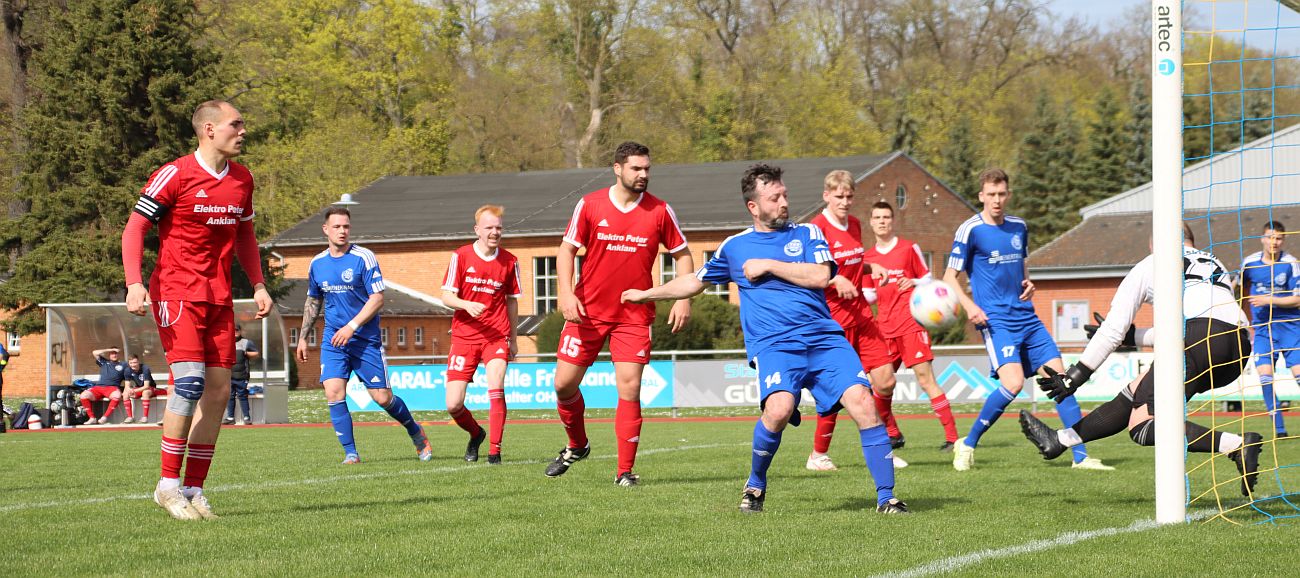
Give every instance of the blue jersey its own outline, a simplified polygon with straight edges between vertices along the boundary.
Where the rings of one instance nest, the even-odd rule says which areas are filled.
[[[124,373],[125,379],[133,382],[135,387],[142,387],[146,381],[151,383],[153,387],[157,387],[157,383],[151,372],[151,368],[147,365],[141,364],[139,371],[131,369],[128,365]]]
[[[368,250],[353,244],[344,256],[332,257],[327,249],[314,257],[310,265],[308,281],[308,297],[323,298],[325,321],[323,341],[328,342],[339,328],[346,326],[363,309],[371,294],[383,292],[385,287],[381,272],[374,254]],[[380,315],[376,315],[353,334],[355,339],[380,343]]]
[[[695,273],[698,278],[708,284],[736,283],[740,290],[740,318],[749,357],[753,359],[761,352],[783,342],[801,344],[812,336],[843,332],[841,327],[831,318],[823,289],[804,288],[769,274],[753,282],[746,278],[743,268],[746,260],[763,258],[787,262],[829,264],[834,275],[835,262],[820,230],[812,224],[790,224],[776,232],[757,232],[751,228],[728,238],[719,246],[713,258]]]
[[[120,387],[125,377],[125,372],[127,367],[126,363],[120,360],[116,361],[111,361],[103,357],[96,357],[96,362],[99,367],[99,377],[95,385],[104,386],[116,386]]]
[[[991,323],[1028,321],[1037,317],[1032,302],[1019,300],[1023,292],[1022,283],[1025,279],[1025,258],[1028,252],[1028,236],[1026,223],[1018,217],[1006,216],[1002,225],[984,223],[981,214],[976,214],[962,224],[957,231],[948,261],[948,268],[965,272],[969,279],[974,301],[988,316]]]
[[[1274,264],[1265,264],[1262,252],[1257,252],[1245,258],[1242,265],[1244,281],[1248,295],[1271,295],[1277,297],[1289,297],[1295,295],[1300,282],[1300,262],[1294,256],[1283,252]],[[1251,306],[1252,324],[1261,326],[1273,321],[1300,319],[1300,308],[1294,308],[1274,306]]]

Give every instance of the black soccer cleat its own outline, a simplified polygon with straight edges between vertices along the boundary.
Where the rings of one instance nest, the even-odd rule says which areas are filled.
[[[1026,410],[1019,410],[1019,421],[1022,431],[1028,440],[1033,443],[1045,460],[1051,460],[1061,455],[1068,448],[1059,441],[1056,431]]]
[[[954,442],[946,441],[937,449],[941,452],[950,453],[954,450]]]
[[[742,513],[750,514],[762,512],[766,495],[765,490],[747,487],[743,492],[739,508]]]
[[[487,458],[487,463],[490,465],[499,465],[503,462],[501,456],[498,452],[498,454],[489,454]]]
[[[905,503],[896,498],[891,498],[886,502],[877,506],[877,512],[884,514],[908,514],[910,511]]]
[[[616,477],[615,484],[622,487],[634,487],[639,485],[640,481],[640,477],[632,472],[625,472]]]
[[[904,448],[905,444],[905,438],[901,432],[897,437],[889,437],[890,441],[891,449],[895,450],[899,450]]]
[[[1243,436],[1242,447],[1229,453],[1227,457],[1233,461],[1242,477],[1241,492],[1243,496],[1250,497],[1256,484],[1259,459],[1262,448],[1262,435],[1255,432],[1246,432]]]
[[[583,448],[564,448],[559,454],[547,467],[545,473],[546,477],[558,477],[562,475],[575,463],[589,456],[590,452],[590,444]]]
[[[479,450],[481,445],[487,436],[487,431],[480,427],[480,431],[478,435],[471,437],[468,443],[464,458],[468,462],[477,462],[479,459]]]

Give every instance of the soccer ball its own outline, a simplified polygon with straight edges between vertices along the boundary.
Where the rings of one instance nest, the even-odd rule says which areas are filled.
[[[961,306],[955,289],[941,281],[935,280],[928,283],[917,285],[913,290],[909,305],[911,314],[917,322],[929,329],[937,329],[951,324],[957,320],[961,310]]]

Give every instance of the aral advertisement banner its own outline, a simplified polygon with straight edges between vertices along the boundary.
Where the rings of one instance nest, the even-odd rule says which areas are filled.
[[[446,365],[388,366],[389,384],[395,394],[399,395],[410,409],[419,411],[446,410]],[[555,367],[553,363],[513,363],[509,365],[505,380],[507,406],[512,409],[556,409],[556,398],[554,389]],[[582,382],[584,401],[588,408],[615,408],[618,400],[613,363],[599,361],[589,368]],[[644,407],[672,407],[672,361],[653,361],[646,366],[642,377],[641,400]],[[353,411],[383,411],[371,398],[364,385],[354,375],[347,387],[348,407]],[[485,370],[480,366],[468,388],[465,405],[472,410],[488,409],[488,401]]]

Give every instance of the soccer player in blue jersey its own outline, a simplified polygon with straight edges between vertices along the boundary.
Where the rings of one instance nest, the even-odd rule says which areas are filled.
[[[1254,334],[1252,346],[1266,409],[1272,415],[1276,437],[1287,436],[1283,415],[1276,408],[1277,402],[1273,385],[1274,375],[1274,360],[1279,357],[1285,360],[1293,375],[1300,377],[1300,292],[1295,291],[1300,284],[1300,260],[1282,250],[1286,228],[1278,221],[1270,221],[1265,225],[1261,239],[1262,251],[1252,254],[1243,260],[1243,278],[1248,297]]]
[[[990,358],[992,376],[1002,385],[989,396],[966,437],[955,444],[953,464],[957,471],[968,471],[974,464],[974,450],[980,439],[1021,391],[1026,380],[1047,366],[1060,374],[1064,369],[1059,350],[1052,337],[1036,314],[1032,301],[1035,287],[1029,279],[1025,257],[1028,253],[1028,233],[1026,223],[1020,218],[1005,214],[1011,195],[1008,176],[1002,169],[990,168],[980,173],[982,211],[964,222],[957,231],[943,280],[954,288],[960,288],[958,274],[965,272],[969,278],[974,300],[961,290],[956,292],[970,320],[981,332]],[[1058,413],[1066,427],[1071,427],[1083,417],[1079,404],[1072,396],[1057,402]],[[1089,458],[1083,443],[1072,448],[1075,468],[1095,470],[1113,470],[1095,458]]]
[[[754,226],[722,242],[713,258],[692,276],[681,275],[670,283],[646,290],[626,290],[622,295],[623,302],[639,302],[682,299],[702,293],[708,286],[735,281],[741,292],[741,322],[750,361],[758,373],[762,414],[754,429],[750,476],[743,491],[739,510],[748,513],[762,512],[767,492],[767,473],[787,424],[798,425],[801,419],[797,406],[802,389],[811,390],[819,416],[846,409],[859,428],[863,456],[876,485],[878,513],[907,513],[907,506],[894,495],[894,471],[890,441],[872,400],[869,381],[858,356],[844,336],[843,329],[832,319],[823,292],[837,271],[834,259],[819,229],[810,224],[796,225],[789,222],[787,195],[780,168],[761,164],[750,167],[742,178],[742,195]]]
[[[350,211],[344,207],[332,206],[325,211],[324,231],[330,247],[314,257],[310,265],[308,295],[305,303],[300,335],[304,337],[312,327],[323,306],[325,321],[320,354],[321,376],[334,429],[345,454],[343,464],[355,464],[361,461],[354,442],[352,418],[346,404],[346,382],[354,372],[367,389],[372,399],[405,428],[417,450],[420,460],[427,461],[433,457],[425,431],[414,418],[401,398],[393,394],[387,384],[387,368],[380,335],[380,311],[383,305],[384,281],[376,258],[372,252],[350,242]],[[299,338],[296,354],[300,362],[308,361],[305,338]]]

